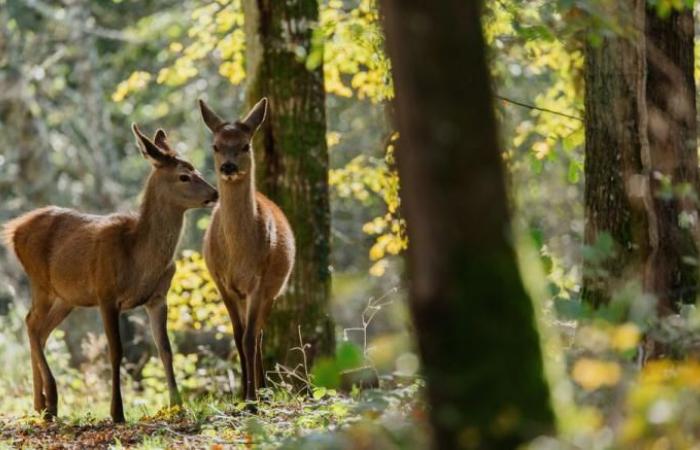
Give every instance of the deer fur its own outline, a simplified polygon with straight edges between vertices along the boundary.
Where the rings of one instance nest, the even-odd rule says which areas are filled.
[[[124,422],[120,383],[120,367],[122,352],[118,322],[119,312],[145,305],[158,351],[165,367],[171,403],[178,404],[180,399],[172,367],[172,354],[166,330],[167,313],[165,299],[175,270],[173,259],[182,229],[184,212],[188,209],[213,204],[218,199],[217,191],[202,178],[192,165],[178,157],[167,144],[165,133],[161,129],[156,133],[155,144],[142,134],[134,123],[132,128],[144,157],[151,162],[153,169],[147,179],[139,212],[135,214],[90,215],[54,206],[34,210],[11,221],[4,226],[4,238],[9,248],[14,252],[29,278],[32,302],[26,321],[31,349],[34,389],[34,408],[51,418],[57,416],[57,393],[56,384],[43,351],[48,336],[75,307],[99,307],[108,340],[112,373],[112,391],[111,416],[115,422]]]
[[[254,157],[251,143],[253,136],[266,117],[267,111],[267,99],[261,99],[243,120],[231,123],[223,120],[200,99],[201,112],[205,123],[213,134],[213,147],[218,186],[221,196],[219,204],[214,208],[212,219],[204,239],[204,255],[206,263],[221,294],[233,324],[235,342],[240,357],[243,383],[243,393],[246,400],[257,400],[257,388],[266,386],[262,361],[262,332],[275,300],[284,290],[293,267],[295,251],[293,232],[284,214],[277,205],[256,190]]]

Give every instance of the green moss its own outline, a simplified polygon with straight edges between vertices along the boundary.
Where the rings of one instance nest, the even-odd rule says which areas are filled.
[[[258,67],[250,68],[248,103],[252,105],[265,95],[270,99],[271,110],[267,120],[254,143],[257,165],[258,188],[278,204],[287,216],[294,231],[297,249],[296,266],[289,284],[288,292],[277,301],[265,330],[265,348],[268,359],[294,366],[300,359],[300,352],[289,352],[289,348],[299,344],[299,328],[304,342],[312,344],[308,357],[332,352],[334,348],[334,325],[327,312],[330,293],[330,215],[328,178],[328,153],[326,141],[325,97],[322,66],[309,72],[303,59],[293,51],[300,46],[308,50],[311,45],[311,30],[298,30],[298,23],[311,23],[319,18],[317,1],[304,0],[292,2],[251,3],[246,6],[257,10],[258,23],[247,30],[257,30],[258,36],[248,36],[248,42],[259,39],[260,47],[251,46],[248,61],[259,61]]]

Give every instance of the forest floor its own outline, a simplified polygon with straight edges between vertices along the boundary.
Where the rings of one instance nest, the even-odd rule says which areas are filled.
[[[62,417],[50,423],[36,416],[16,417],[0,417],[0,448],[82,449],[87,448],[131,448],[148,449],[181,448],[221,449],[234,448],[275,448],[298,449],[330,448],[415,449],[424,448],[426,435],[425,414],[420,392],[422,382],[415,381],[407,384],[343,395],[331,390],[315,390],[311,396],[295,397],[269,390],[265,393],[256,413],[248,412],[245,403],[210,396],[189,401],[182,407],[166,408],[152,415],[130,416],[127,411],[127,424],[115,425],[105,418],[96,418],[89,413],[75,416]]]

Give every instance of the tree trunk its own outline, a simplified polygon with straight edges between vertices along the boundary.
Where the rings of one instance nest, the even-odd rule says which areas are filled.
[[[661,19],[653,9],[647,9],[646,29],[648,134],[651,151],[652,188],[654,211],[658,219],[658,244],[653,253],[653,269],[649,274],[649,287],[658,296],[660,314],[664,314],[677,311],[681,303],[694,303],[698,292],[698,252],[696,241],[698,170],[694,64],[694,22],[692,9],[672,13],[669,18]]]
[[[697,193],[698,183],[693,39],[694,35],[692,10],[672,13],[664,20],[642,0],[619,3],[617,15],[624,28],[619,36],[606,38],[600,46],[588,45],[586,55],[586,163],[585,171],[586,244],[595,247],[602,233],[608,233],[615,243],[614,254],[606,257],[593,251],[585,262],[583,298],[595,307],[607,303],[620,284],[635,280],[648,292],[656,295],[659,315],[677,312],[681,302],[694,302],[697,294]]]
[[[513,448],[538,434],[552,431],[554,423],[533,310],[520,278],[513,248],[503,169],[499,147],[480,19],[480,2],[455,0],[437,2],[386,0],[382,2],[389,54],[392,60],[396,92],[396,120],[401,136],[397,156],[402,185],[402,199],[409,237],[410,304],[427,383],[435,447],[443,449],[472,448]]]
[[[299,326],[304,343],[312,344],[306,354],[310,359],[319,354],[328,354],[334,351],[335,329],[328,310],[330,293],[330,214],[328,180],[328,152],[326,142],[325,94],[322,66],[308,71],[304,56],[311,51],[311,25],[318,21],[318,4],[316,0],[294,0],[282,2],[265,0],[246,0],[243,5],[246,19],[247,65],[249,84],[247,100],[250,107],[265,95],[270,101],[269,115],[256,139],[258,163],[258,188],[278,204],[288,217],[295,234],[297,249],[295,265],[287,293],[277,301],[264,332],[264,347],[267,357],[293,367],[300,361],[299,352],[288,352],[291,348],[299,345]]]
[[[606,37],[600,45],[587,44],[585,56],[585,125],[586,129],[585,162],[585,244],[595,250],[589,253],[584,261],[583,299],[595,307],[607,303],[619,283],[635,280],[642,284],[642,275],[649,251],[649,241],[655,221],[646,214],[651,205],[647,170],[649,147],[646,136],[645,64],[644,35],[638,31],[644,29],[644,0],[617,2],[617,18],[623,26],[623,35]],[[612,248],[603,244],[607,237],[613,238]]]

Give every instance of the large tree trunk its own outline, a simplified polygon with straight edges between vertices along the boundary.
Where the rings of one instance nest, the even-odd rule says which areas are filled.
[[[654,211],[658,220],[658,244],[654,250],[648,284],[659,300],[659,312],[663,314],[676,311],[681,303],[694,303],[698,290],[698,254],[695,231],[697,219],[698,170],[694,64],[694,22],[692,9],[672,13],[669,18],[661,19],[653,9],[648,9],[646,27],[648,136],[651,150],[652,187]]]
[[[520,279],[514,251],[501,156],[499,148],[480,19],[480,2],[457,0],[426,2],[419,0],[383,0],[387,40],[396,88],[396,115],[401,138],[397,156],[402,185],[402,198],[409,236],[410,303],[425,375],[427,380],[435,447],[444,449],[473,448],[511,448],[538,434],[553,430],[553,418],[532,305]]]
[[[615,243],[614,254],[605,256],[595,252],[585,262],[583,297],[594,307],[607,303],[620,284],[635,280],[648,292],[657,296],[659,314],[664,315],[676,311],[680,302],[693,302],[697,294],[697,191],[698,183],[693,39],[694,35],[692,10],[674,13],[664,20],[642,0],[617,3],[616,17],[623,25],[623,32],[618,36],[606,38],[600,46],[588,45],[586,52],[586,163],[585,171],[586,244],[594,247],[603,233],[608,233]]]
[[[250,107],[265,95],[270,100],[270,113],[255,144],[258,149],[258,188],[272,198],[288,216],[296,237],[297,257],[287,293],[277,301],[264,332],[264,349],[268,358],[293,366],[300,360],[298,352],[288,352],[291,348],[299,345],[299,326],[303,340],[312,346],[306,351],[309,359],[320,353],[331,353],[334,349],[334,326],[328,310],[330,291],[330,215],[328,181],[328,154],[326,140],[325,96],[322,66],[308,71],[303,54],[309,54],[311,46],[311,25],[318,21],[318,4],[316,0],[299,0],[283,1],[247,0],[243,4],[246,19],[247,67],[249,79],[248,102]]]
[[[645,0],[635,0],[626,2],[617,2],[616,16],[623,26],[623,35],[606,37],[600,45],[587,44],[585,70],[585,120],[586,134],[585,157],[585,244],[596,249],[584,260],[584,275],[583,298],[594,307],[607,303],[620,283],[636,280],[641,283],[649,250],[650,229],[656,222],[648,219],[647,211],[651,206],[647,170],[649,147],[646,136],[645,61],[644,37],[640,30],[644,29]],[[612,249],[605,245],[605,232],[614,242]]]

